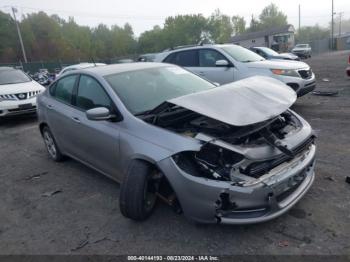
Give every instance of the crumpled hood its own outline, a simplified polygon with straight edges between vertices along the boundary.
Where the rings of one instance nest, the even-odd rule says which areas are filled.
[[[283,61],[263,60],[265,61],[260,61],[247,63],[247,67],[250,68],[255,68],[274,69],[296,69],[309,68],[309,67],[306,63],[297,61]]]
[[[296,93],[286,85],[278,80],[269,77],[255,76],[202,92],[187,95],[166,101],[219,121],[235,126],[244,126],[261,122],[277,116],[287,110],[296,100]]]

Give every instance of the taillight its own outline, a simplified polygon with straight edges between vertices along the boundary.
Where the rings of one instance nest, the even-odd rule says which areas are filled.
[[[348,63],[350,66],[350,54],[349,57]]]

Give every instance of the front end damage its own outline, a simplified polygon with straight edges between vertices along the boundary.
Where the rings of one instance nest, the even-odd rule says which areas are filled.
[[[314,141],[315,137],[309,124],[294,112],[288,110],[283,113],[268,120],[246,126],[234,126],[197,114],[192,111],[173,112],[152,120],[154,124],[183,135],[188,136],[200,141],[202,145],[200,151],[187,151],[178,153],[157,163],[166,176],[173,188],[183,211],[185,215],[194,220],[205,223],[246,224],[263,222],[274,218],[286,212],[308,191],[314,180],[314,167],[316,147]]]

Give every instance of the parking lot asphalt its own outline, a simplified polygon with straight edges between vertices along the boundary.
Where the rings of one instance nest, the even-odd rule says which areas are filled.
[[[318,147],[316,173],[316,181],[307,195],[288,213],[272,221],[263,224],[243,226],[199,225],[187,220],[183,215],[175,214],[169,207],[160,203],[151,217],[145,222],[137,223],[124,218],[118,209],[119,185],[77,162],[71,159],[62,163],[55,163],[49,159],[39,133],[35,117],[23,117],[5,120],[0,120],[0,254],[168,254],[210,254],[217,255],[240,254],[350,254],[350,185],[344,181],[350,174],[350,80],[345,75],[348,52],[337,52],[316,56],[306,61],[310,64],[317,76],[319,90],[339,91],[339,95],[335,97],[317,96],[310,94],[299,99],[293,107],[295,111],[305,117],[311,124],[318,135]]]

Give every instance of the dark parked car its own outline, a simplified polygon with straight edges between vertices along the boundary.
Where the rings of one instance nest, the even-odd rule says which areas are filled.
[[[291,53],[278,53],[272,49],[265,47],[252,47],[249,49],[256,53],[268,60],[274,60],[272,59],[283,60],[289,60],[300,61],[300,58],[297,56]]]
[[[48,153],[54,161],[61,161],[65,155],[74,158],[121,183],[119,202],[122,215],[135,220],[143,220],[150,216],[159,197],[178,211],[182,210],[188,218],[204,223],[242,224],[263,222],[280,216],[296,204],[310,188],[314,180],[314,162],[316,149],[312,128],[304,119],[288,108],[296,101],[296,93],[280,81],[269,77],[256,76],[218,87],[198,76],[178,66],[160,63],[131,63],[90,68],[68,72],[51,85],[38,99],[38,111],[39,125]]]

